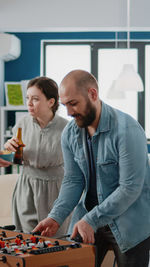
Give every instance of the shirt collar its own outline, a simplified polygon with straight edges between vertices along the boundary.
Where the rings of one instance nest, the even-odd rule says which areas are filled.
[[[41,129],[46,129],[54,125],[54,123],[55,125],[58,119],[58,115],[56,113],[52,120],[48,122],[47,126]],[[32,117],[33,121],[33,122],[40,126],[37,121],[34,117]]]
[[[108,107],[109,106],[102,101],[101,104],[102,106],[101,111],[101,115],[100,117],[98,126],[95,134],[97,134],[101,132],[106,132],[110,130],[110,115]]]

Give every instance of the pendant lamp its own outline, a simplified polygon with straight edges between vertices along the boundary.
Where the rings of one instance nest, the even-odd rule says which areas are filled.
[[[144,88],[142,80],[140,76],[134,69],[134,68],[133,64],[124,64],[122,71],[119,76],[117,80],[116,81],[115,86],[115,90],[118,91],[135,91],[139,92],[144,91]]]
[[[114,79],[112,83],[112,84],[108,91],[107,96],[108,99],[124,99],[125,97],[125,92],[120,90],[116,90],[116,86],[114,85],[116,85],[116,81]]]
[[[133,65],[131,64],[125,64],[117,80],[116,81],[115,86],[115,90],[120,91],[135,91],[139,92],[144,91],[144,88],[142,80],[140,76],[135,70]],[[127,35],[127,48],[130,49],[130,34],[129,29],[130,21],[129,23],[130,15],[130,0],[127,0],[127,24],[128,28]]]

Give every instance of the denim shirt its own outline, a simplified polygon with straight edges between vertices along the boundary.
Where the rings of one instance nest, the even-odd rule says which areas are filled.
[[[69,231],[70,234],[75,223],[82,218],[93,227],[94,231],[103,226],[109,225],[114,236],[122,252],[126,251],[150,236],[150,167],[148,161],[147,142],[144,131],[138,122],[128,115],[120,111],[113,108],[102,102],[102,110],[100,120],[96,131],[92,138],[93,152],[96,165],[97,192],[98,198],[98,205],[93,208],[89,213],[85,206],[85,199],[88,191],[89,179],[89,170],[87,154],[86,139],[85,130],[78,127],[74,120],[68,123],[63,131],[62,138],[62,146],[64,161],[64,166],[65,172],[59,196],[55,203],[53,208],[48,217],[55,219],[60,225],[70,213],[74,209]]]

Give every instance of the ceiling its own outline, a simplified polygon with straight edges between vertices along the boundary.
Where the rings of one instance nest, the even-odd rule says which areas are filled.
[[[77,1],[71,0],[0,0],[0,32],[23,31],[74,31],[79,30],[92,31],[123,30],[127,28],[127,2],[124,0],[76,0]],[[130,9],[130,26],[131,30],[137,30],[139,31],[143,30],[150,31],[150,17],[149,13],[150,7],[150,0],[131,0]]]

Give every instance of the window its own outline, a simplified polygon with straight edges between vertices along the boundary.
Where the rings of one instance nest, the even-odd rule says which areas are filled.
[[[123,99],[109,99],[109,89],[111,86],[113,81],[116,80],[120,73],[122,69],[124,64],[133,64],[133,65],[136,71],[137,69],[137,49],[99,49],[98,52],[98,70],[99,92],[100,98],[105,102],[110,105],[120,110],[129,114],[137,120],[137,92],[126,92]]]
[[[78,45],[64,44],[60,44],[60,45],[56,44],[46,45],[46,49],[45,54],[46,52],[45,62],[46,68],[45,75],[55,80],[58,84],[59,85],[64,76],[69,72],[74,69],[82,69],[90,72],[91,70],[91,51],[90,53],[91,48],[90,46],[85,44],[85,45],[78,44]],[[69,120],[73,119],[67,115],[67,113],[66,108],[62,105],[60,104],[59,108],[58,113],[59,114]]]
[[[150,99],[150,92],[149,88],[150,84],[150,80],[149,76],[150,70],[150,42],[146,41],[130,41],[130,49],[126,48],[127,44],[126,41],[119,41],[116,49],[115,40],[103,41],[70,41],[62,42],[58,40],[57,42],[49,41],[43,41],[43,70],[42,74],[51,77],[56,80],[58,84],[65,74],[72,70],[77,68],[84,69],[91,72],[98,79],[100,90],[100,98],[107,103],[128,113],[139,121],[139,122],[146,131],[147,138],[150,138],[150,107],[149,103]],[[126,99],[112,100],[108,99],[107,95],[108,89],[113,81],[118,75],[122,66],[126,61],[128,57],[129,63],[132,62],[135,68],[139,73],[145,85],[145,92],[130,92],[126,93]],[[60,108],[60,115],[67,117],[67,115]]]

